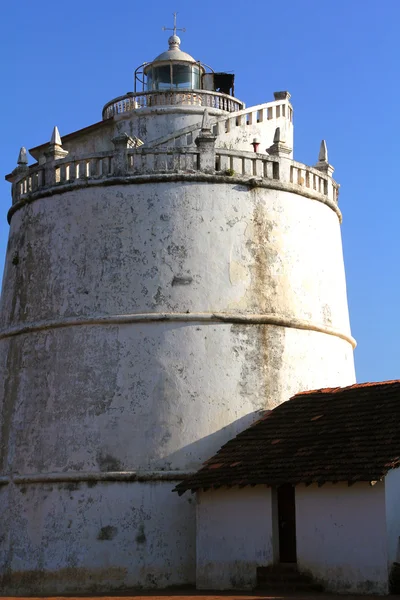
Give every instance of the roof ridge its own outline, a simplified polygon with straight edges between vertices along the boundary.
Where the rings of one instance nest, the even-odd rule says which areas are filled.
[[[322,388],[318,388],[310,390],[305,390],[297,393],[289,399],[292,400],[300,396],[310,395],[315,394],[330,394],[334,393],[341,392],[352,389],[359,389],[371,387],[398,384],[400,384],[400,379],[395,380],[390,380],[374,382],[367,382],[357,383],[346,386],[340,387],[341,386]]]

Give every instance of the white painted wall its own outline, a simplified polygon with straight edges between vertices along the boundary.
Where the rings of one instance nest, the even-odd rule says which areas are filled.
[[[115,128],[118,133],[124,132],[130,135],[135,135],[151,146],[154,141],[169,135],[178,135],[181,129],[196,125],[200,126],[203,118],[205,108],[201,106],[180,106],[169,107],[167,106],[142,109],[132,112],[119,115],[115,118]],[[209,108],[209,115],[212,120],[222,117],[229,114],[224,111]],[[174,146],[173,142],[167,145]]]
[[[2,509],[8,505],[7,520],[2,521],[0,551],[0,577],[9,571],[10,577],[7,587],[11,594],[43,595],[92,591],[107,592],[111,589],[144,588],[159,588],[195,582],[195,498],[188,495],[180,498],[172,491],[174,483],[116,483],[53,483],[11,485],[0,488],[0,500]]]
[[[0,408],[3,404],[5,441],[0,456],[2,473],[16,472],[20,474],[114,470],[193,470],[259,415],[258,411],[274,407],[300,390],[354,383],[353,351],[349,342],[337,336],[283,325],[297,319],[350,334],[339,223],[337,216],[328,206],[293,193],[227,184],[174,182],[81,189],[35,201],[14,214],[11,223],[9,247],[4,279],[0,322],[5,329],[42,322],[42,329],[0,340]],[[175,525],[161,531],[152,517],[149,523],[182,582],[191,583],[189,543],[195,516],[174,504],[183,549],[176,550]],[[183,314],[181,321],[69,324],[69,320],[157,313]],[[219,314],[282,316],[282,325],[196,321],[195,315]],[[60,518],[54,536],[67,553],[58,568],[67,569],[70,541],[67,523]],[[30,501],[29,519],[34,522],[41,505],[34,501],[36,491],[30,483],[25,497]],[[157,516],[165,500],[162,486],[147,510]],[[105,502],[114,503],[119,485],[109,483],[102,492]],[[137,581],[138,569],[132,560],[126,581]],[[15,526],[14,535],[23,546],[24,529]],[[30,559],[40,571],[40,555],[34,551]],[[186,285],[173,284],[175,278],[190,277]],[[159,588],[167,584],[164,575],[154,579]],[[141,581],[147,585],[146,570],[152,566],[150,556]],[[56,502],[68,504],[69,492],[63,488],[64,499]],[[66,326],[49,329],[47,320]],[[117,589],[119,580],[110,577],[109,585]],[[105,559],[100,552],[97,566],[101,569]]]
[[[338,329],[345,334],[350,334],[340,228],[336,213],[324,204],[292,193],[260,188],[253,189],[235,184],[172,182],[82,189],[38,200],[14,214],[11,222],[9,251],[5,269],[0,320],[2,325],[61,317],[97,314],[126,314],[155,311],[176,312],[225,312],[241,314],[259,314],[270,313],[307,320]],[[36,275],[25,279],[21,268],[11,262],[17,252],[20,264]],[[192,277],[188,285],[173,285],[174,277]]]
[[[357,483],[349,488],[346,483],[334,484],[326,484],[319,489],[316,484],[308,487],[302,485],[296,486],[296,510],[297,552],[299,569],[310,571],[314,577],[322,582],[329,591],[355,593],[371,593],[384,594],[388,592],[387,544],[386,537],[385,504],[385,490],[384,483],[379,483],[372,487],[367,483]]]
[[[196,577],[196,588],[201,589],[252,589],[256,584],[256,567],[270,564],[273,559],[271,490],[265,486],[257,486],[253,488],[248,487],[241,489],[235,488],[197,492]]]
[[[345,336],[350,334],[339,220],[336,213],[325,204],[291,192],[223,183],[191,181],[159,182],[76,189],[29,203],[13,215],[1,298],[0,324],[7,336],[0,340],[0,406],[3,438],[0,450],[0,475],[92,472],[192,470],[257,417],[260,410],[272,408],[300,390],[350,384],[355,380],[352,345],[344,338],[311,328],[337,330]],[[44,568],[57,574],[58,591],[66,591],[71,577],[83,592],[91,589],[92,575],[99,572],[110,590],[125,585],[161,586],[193,582],[195,560],[193,551],[194,509],[171,493],[171,484],[98,484],[93,490],[81,483],[79,491],[46,483],[27,484],[24,493],[10,485],[1,492],[12,496],[18,519],[11,519],[9,536],[0,539],[12,572],[40,574]],[[70,139],[66,148],[76,156],[113,149],[112,136],[123,131],[150,142],[201,122],[202,107],[160,107],[118,117],[110,126]],[[263,150],[271,143],[275,124],[283,122],[281,117],[231,129],[224,142],[246,149],[255,133],[260,133]],[[146,537],[155,551],[144,553],[130,543],[139,526],[127,516],[137,505],[145,516]],[[117,536],[112,540],[94,542],[99,528],[119,520]],[[249,496],[251,526],[256,529],[255,510],[260,503],[268,514],[258,491]],[[280,319],[281,325],[245,321],[261,315]],[[148,321],[148,315],[180,315],[179,320]],[[35,328],[15,337],[13,327]],[[227,314],[245,320],[241,323],[223,320]],[[87,557],[81,550],[89,544],[92,549]],[[45,537],[36,529],[45,523]],[[64,516],[77,513],[71,524]],[[249,564],[258,559],[253,548]],[[264,537],[257,518],[257,534]],[[128,318],[124,325],[113,317]],[[204,320],[215,314],[220,321]],[[105,572],[107,564],[118,569]],[[211,118],[222,112],[210,110]]]
[[[260,144],[258,151],[263,154],[273,143],[276,128],[280,127],[281,138],[292,151],[288,156],[293,157],[293,124],[290,117],[292,109],[287,101],[278,101],[259,105],[263,108],[250,107],[246,108],[243,115],[238,118],[229,116],[225,117],[229,120],[228,131],[224,132],[225,126],[219,125],[218,129],[219,133],[215,146],[230,149],[248,151],[252,151],[251,143],[255,137],[259,138]],[[262,120],[258,121],[259,117],[262,112]],[[282,115],[283,109],[285,110],[285,116]],[[275,116],[279,110],[279,116]]]
[[[388,547],[388,568],[391,569],[393,562],[399,562],[400,558],[400,469],[395,469],[390,471],[385,478],[385,492],[386,514],[386,520]]]
[[[150,146],[161,138],[173,136],[163,144],[163,147],[170,147],[175,145],[174,137],[179,137],[179,133],[189,127],[198,126],[192,133],[192,146],[199,132],[205,108],[201,106],[167,106],[163,107],[145,108],[117,115],[102,127],[93,131],[85,131],[69,140],[63,140],[63,149],[69,152],[71,157],[84,157],[91,153],[113,150],[112,138],[122,133],[137,137]],[[216,141],[216,148],[224,148],[252,152],[253,148],[251,144],[256,136],[260,141],[259,152],[264,153],[272,144],[276,128],[280,127],[282,139],[293,150],[293,124],[290,117],[291,106],[286,100],[258,105],[263,108],[251,107],[239,111],[238,115],[215,109],[207,108],[212,126],[218,124],[218,135]],[[42,162],[44,158],[44,146],[40,151],[34,152],[35,156]],[[179,145],[187,146],[187,139],[185,135],[179,142]],[[286,116],[281,116],[284,107]],[[276,117],[278,109],[280,116]],[[288,156],[293,157],[293,152]]]

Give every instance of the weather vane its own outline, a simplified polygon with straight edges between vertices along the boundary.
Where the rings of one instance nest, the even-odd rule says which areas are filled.
[[[173,31],[173,35],[175,36],[177,35],[176,33],[177,31],[186,32],[186,29],[184,28],[177,28],[176,24],[177,18],[177,12],[175,12],[173,13],[174,19],[174,24],[173,28],[162,27],[163,32],[164,31],[169,30]]]

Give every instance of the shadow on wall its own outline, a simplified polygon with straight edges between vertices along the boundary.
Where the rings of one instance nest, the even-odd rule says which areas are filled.
[[[268,411],[256,411],[247,414],[209,435],[203,437],[190,444],[185,446],[161,459],[162,465],[158,470],[177,470],[181,469],[186,471],[197,470],[204,462],[210,458],[226,443],[247,428]],[[182,463],[184,463],[185,467],[181,467]]]

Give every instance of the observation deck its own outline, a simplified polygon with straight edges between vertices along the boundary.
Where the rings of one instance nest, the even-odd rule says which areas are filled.
[[[212,180],[222,183],[238,183],[253,189],[257,187],[264,187],[293,192],[327,204],[334,210],[341,220],[341,213],[337,206],[339,185],[331,178],[331,173],[295,161],[285,156],[273,155],[220,148],[212,148],[206,152],[203,147],[173,147],[167,148],[129,147],[129,136],[123,135],[113,140],[116,149],[112,152],[92,153],[82,157],[49,158],[46,163],[18,167],[7,178],[12,184],[12,194],[13,202],[8,215],[9,222],[14,213],[25,205],[39,198],[69,191],[80,187],[142,183],[153,181],[175,181]]]
[[[227,94],[201,89],[195,89],[191,90],[171,90],[139,92],[138,93],[130,92],[123,96],[118,97],[112,100],[105,105],[102,112],[103,121],[120,114],[128,113],[132,111],[146,108],[176,106],[190,106],[201,107],[228,112],[235,112],[245,109],[245,104],[236,98]]]

